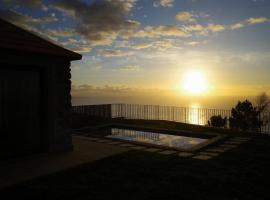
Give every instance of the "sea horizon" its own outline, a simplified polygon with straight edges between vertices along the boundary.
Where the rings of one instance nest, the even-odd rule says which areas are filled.
[[[255,100],[257,96],[217,96],[211,97],[203,96],[180,96],[176,97],[168,96],[158,96],[151,96],[96,96],[80,97],[76,96],[72,97],[72,106],[81,105],[86,105],[109,104],[121,104],[119,103],[128,104],[137,104],[150,105],[171,106],[184,107],[212,109],[218,109],[231,110],[239,101],[243,101],[248,100],[252,102],[254,106],[256,105]]]

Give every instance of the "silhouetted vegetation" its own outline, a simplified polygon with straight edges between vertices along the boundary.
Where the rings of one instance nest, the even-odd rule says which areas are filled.
[[[239,101],[235,107],[236,108],[232,108],[231,113],[232,116],[229,119],[229,124],[230,128],[235,130],[246,131],[261,132],[261,127],[268,123],[268,116],[267,116],[262,113],[265,113],[268,109],[270,103],[269,98],[265,92],[264,92],[262,93],[256,97],[255,102],[255,106],[253,106],[251,102],[247,100],[243,101],[244,102]]]
[[[224,128],[226,127],[227,123],[227,117],[224,117],[224,118],[220,115],[216,115],[218,116],[212,116],[208,122],[208,125],[213,127]]]
[[[262,114],[266,112],[267,112],[270,104],[270,102],[269,98],[265,92],[262,93],[256,97],[255,101],[256,105],[256,108],[259,113],[259,121],[261,121],[260,129],[260,133],[261,131],[262,126],[266,125],[269,121],[268,116]]]
[[[268,95],[264,92],[262,93],[256,97],[256,101],[255,99],[256,104],[256,108],[260,113],[265,112],[267,111],[270,104],[270,101]]]
[[[231,113],[232,116],[229,119],[229,125],[231,129],[234,129],[242,131],[258,131],[262,124],[262,123],[259,118],[260,113],[257,109],[257,108],[253,106],[251,102],[247,100],[246,100],[242,102],[239,101],[235,107],[236,108],[232,108]]]

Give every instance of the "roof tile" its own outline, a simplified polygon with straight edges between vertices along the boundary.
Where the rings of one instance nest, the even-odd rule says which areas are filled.
[[[36,34],[19,27],[13,24],[2,19],[0,19],[0,48],[5,49],[9,49],[13,50],[33,52],[43,54],[65,57],[71,60],[79,60],[83,57],[79,54],[64,48],[37,35]]]

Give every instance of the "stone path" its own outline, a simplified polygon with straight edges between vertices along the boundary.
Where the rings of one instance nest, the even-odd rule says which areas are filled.
[[[17,183],[35,178],[43,175],[47,175],[55,172],[70,168],[75,167],[82,164],[91,162],[108,157],[125,152],[130,151],[127,148],[119,146],[119,142],[109,145],[110,140],[97,140],[97,138],[88,137],[84,136],[73,135],[72,137],[74,149],[72,152],[49,154],[35,155],[23,158],[20,158],[0,163],[0,188],[8,186]]]
[[[208,160],[221,154],[232,149],[237,147],[244,142],[246,142],[250,140],[250,138],[246,137],[240,137],[236,136],[238,137],[233,137],[219,144],[212,147],[210,147],[203,150],[205,151],[200,151],[196,154],[200,154],[193,157],[194,159],[203,160]]]
[[[178,151],[169,150],[165,150],[158,153],[165,155],[170,155],[178,153],[176,152]]]
[[[237,137],[232,137],[216,145],[206,148],[203,149],[196,152],[187,152],[183,151],[171,150],[155,147],[149,147],[132,143],[130,143],[123,141],[119,141],[107,139],[99,139],[91,137],[88,136],[89,140],[97,142],[120,146],[126,148],[133,150],[137,150],[154,153],[158,153],[162,155],[176,155],[181,158],[191,158],[199,160],[208,160],[237,147],[243,143],[248,141],[251,139],[247,137],[243,137],[235,136]]]
[[[251,139],[247,137],[233,137],[217,145],[195,152],[189,152],[173,150],[170,150],[162,148],[145,146],[127,142],[114,140],[107,138],[97,138],[87,135],[73,135],[73,139],[74,151],[72,152],[49,155],[39,155],[29,158],[25,158],[23,163],[20,159],[8,162],[0,165],[0,188],[6,186],[23,181],[65,169],[104,158],[131,150],[135,150],[153,153],[157,153],[164,156],[176,156],[182,159],[190,158],[200,160],[208,160],[218,156],[223,153],[237,147],[239,145]]]
[[[194,156],[194,153],[185,152],[181,152],[177,155],[180,157],[189,157]]]

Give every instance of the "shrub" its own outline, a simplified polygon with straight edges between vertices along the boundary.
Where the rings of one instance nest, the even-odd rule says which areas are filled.
[[[239,101],[235,107],[236,108],[232,108],[231,112],[231,116],[229,119],[229,124],[231,129],[234,129],[242,131],[258,131],[260,127],[262,122],[260,121],[259,116],[260,112],[255,108],[257,107],[253,107],[252,103],[247,100],[246,100],[242,102]]]
[[[208,125],[214,127],[225,128],[227,124],[227,117],[224,117],[224,118],[220,115],[216,115],[218,116],[211,116],[210,121],[208,121]]]

